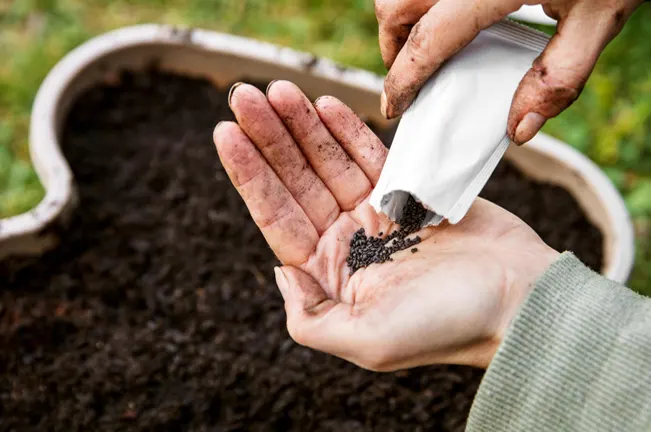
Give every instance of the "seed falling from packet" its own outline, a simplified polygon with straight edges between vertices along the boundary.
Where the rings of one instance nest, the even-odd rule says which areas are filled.
[[[377,185],[371,194],[370,203],[377,212],[382,212],[394,221],[399,220],[410,196],[428,210],[422,226],[435,226],[446,220],[455,225],[464,217],[492,174],[510,144],[506,131],[509,111],[514,94],[521,80],[550,40],[548,36],[535,30],[508,20],[503,20],[482,32],[466,47],[445,63],[427,82],[409,109],[405,112],[399,125],[386,162]]]

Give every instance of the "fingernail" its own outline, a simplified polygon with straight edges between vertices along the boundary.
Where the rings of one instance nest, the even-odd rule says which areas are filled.
[[[326,97],[325,95],[318,97],[314,102],[315,107],[317,104],[318,106],[319,101]]]
[[[274,267],[274,270],[276,281],[282,296],[286,303],[289,299],[289,287],[287,279],[280,267]]]
[[[273,84],[274,84],[279,80],[275,79],[277,80],[272,80],[268,85],[266,89],[265,95],[268,97],[269,92]]]
[[[245,83],[242,82],[238,82],[234,84],[229,91],[228,98],[228,102],[229,106],[231,109],[232,111],[231,101],[233,94],[236,88]]]
[[[224,122],[225,121],[219,121],[216,125],[213,132],[213,136],[215,136],[217,131],[219,128]]]
[[[218,135],[218,129],[223,125],[224,121],[219,121],[213,130],[213,141],[215,145],[218,145],[218,140],[219,142],[220,138]]]
[[[540,114],[535,112],[531,112],[526,114],[517,127],[515,132],[514,141],[517,145],[521,145],[531,140],[540,130],[546,121],[546,118]]]
[[[380,110],[381,108],[381,114],[384,116],[382,117],[388,118],[387,113],[387,99],[385,91],[383,91],[381,97],[381,105]]]

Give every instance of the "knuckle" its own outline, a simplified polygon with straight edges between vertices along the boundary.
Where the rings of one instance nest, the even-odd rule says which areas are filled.
[[[533,110],[549,118],[556,116],[574,102],[579,96],[585,84],[586,79],[580,71],[570,68],[547,68],[542,61],[536,61],[533,67],[525,76],[514,98],[514,105],[519,111],[526,112]]]
[[[379,21],[383,21],[387,19],[391,10],[393,5],[393,1],[383,0],[375,0],[375,14]]]
[[[395,1],[389,0],[375,0],[375,15],[380,22],[389,21],[396,13],[397,6]]]
[[[405,5],[405,3],[392,0],[375,0],[375,14],[379,23],[390,28],[395,28],[406,21],[413,11],[410,4]]]
[[[581,71],[574,68],[566,68],[550,70],[545,67],[535,70],[537,80],[546,99],[569,100],[574,101],[578,96],[585,85],[586,79],[584,75]]]
[[[410,34],[407,42],[411,55],[415,60],[419,59],[423,59],[427,58],[430,50],[430,38],[428,33],[420,21],[413,28]]]

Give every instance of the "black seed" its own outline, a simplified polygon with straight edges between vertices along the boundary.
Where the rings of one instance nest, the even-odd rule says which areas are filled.
[[[367,237],[363,228],[355,232],[350,242],[350,252],[346,262],[350,268],[351,275],[361,268],[367,267],[372,264],[390,262],[394,259],[390,257],[393,253],[407,249],[421,242],[421,238],[417,236],[412,239],[406,238],[411,234],[421,229],[421,227],[427,212],[420,204],[410,197],[403,210],[403,214],[398,223],[399,229],[391,233],[385,238],[381,238],[385,233],[379,232],[377,237]],[[411,253],[415,253],[419,249],[413,248]],[[391,246],[387,246],[390,242]]]

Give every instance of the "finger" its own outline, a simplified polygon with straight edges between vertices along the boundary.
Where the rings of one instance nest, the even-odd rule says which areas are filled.
[[[571,105],[579,96],[601,52],[610,40],[619,32],[620,26],[614,24],[611,11],[593,10],[582,11],[574,9],[560,24],[558,30],[543,53],[534,63],[521,82],[514,96],[508,123],[508,134],[516,143],[521,144],[532,139],[548,119],[554,117]]]
[[[250,140],[237,124],[230,122],[222,122],[215,128],[214,139],[220,159],[232,182],[244,200],[253,219],[260,229],[271,248],[283,263],[298,265],[303,263],[315,249],[319,238],[317,231],[305,213]]]
[[[318,115],[323,123],[348,154],[367,176],[373,186],[377,185],[388,151],[382,142],[358,116],[346,105],[334,97],[325,96],[318,99],[314,105]]]
[[[416,2],[397,2],[393,0],[375,0],[375,11],[379,26],[379,40],[382,57],[386,67],[390,69],[398,54],[408,39],[411,30],[413,26],[429,9],[436,2],[433,0],[428,0]]]
[[[242,84],[233,87],[230,94],[229,101],[230,106],[239,124],[264,157],[294,198],[305,212],[316,228],[318,233],[322,233],[339,217],[340,209],[335,198],[308,163],[305,157],[294,141],[292,137],[261,91],[252,85]]]
[[[379,38],[381,54],[384,64],[387,69],[391,68],[399,52],[407,41],[413,25],[403,24],[402,25],[388,22],[390,23],[382,23],[379,28]]]
[[[295,84],[287,81],[277,81],[268,88],[267,95],[269,102],[286,126],[317,174],[332,193],[342,209],[346,211],[354,209],[371,191],[371,184],[361,169],[348,155],[330,133],[321,121],[313,105]]]
[[[411,32],[408,40],[398,55],[386,78],[384,94],[382,96],[382,111],[386,118],[394,118],[402,114],[413,101],[421,87],[443,62],[459,51],[474,39],[480,31],[490,26],[518,8],[521,4],[521,0],[473,0],[462,2],[455,0],[441,0],[432,7],[428,11],[414,27]]]

